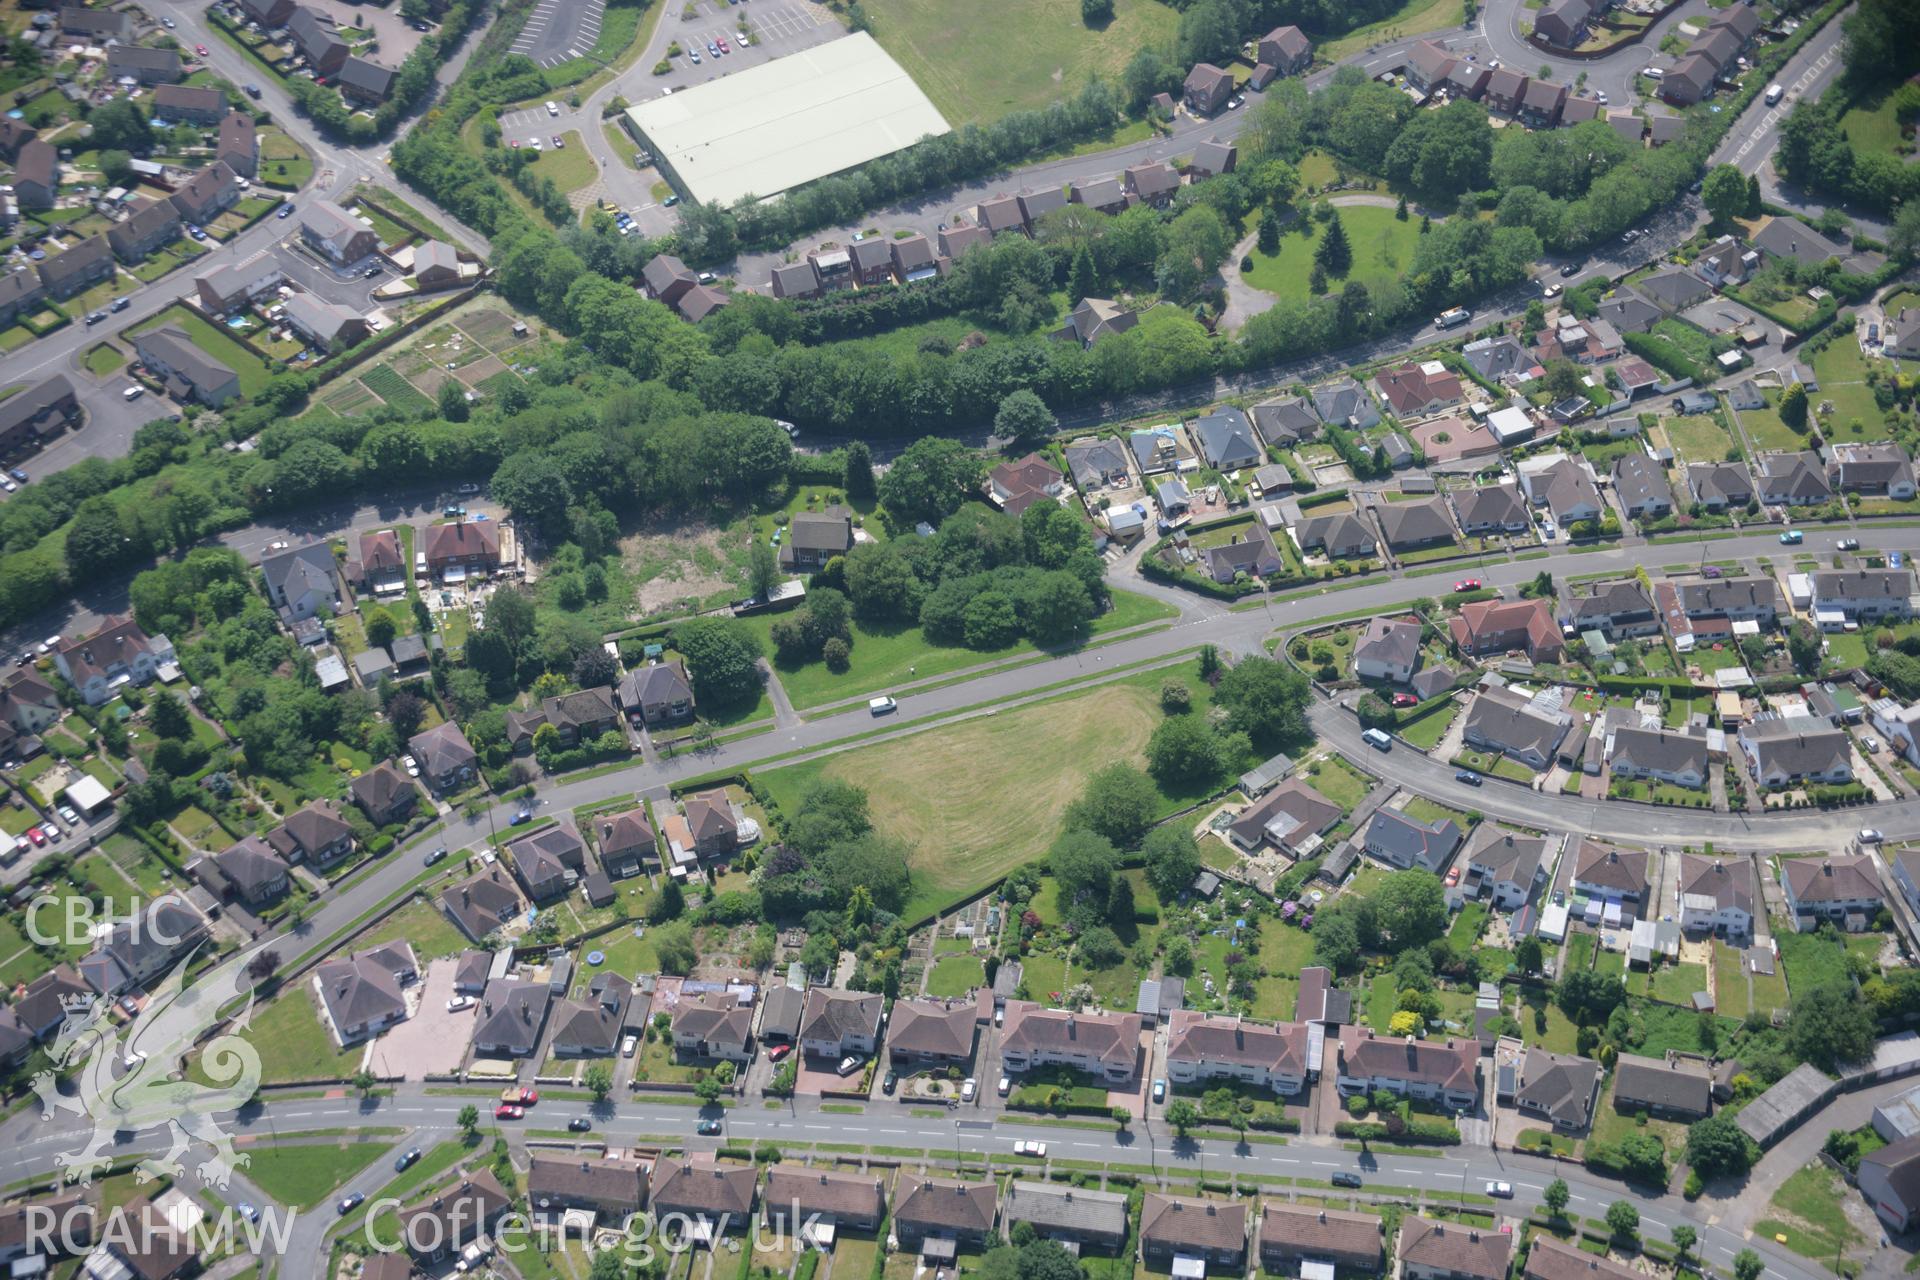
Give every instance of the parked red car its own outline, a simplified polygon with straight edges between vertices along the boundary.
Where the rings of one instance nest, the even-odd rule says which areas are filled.
[[[784,1060],[792,1052],[792,1046],[788,1044],[780,1044],[772,1047],[769,1051],[769,1060],[776,1063]]]
[[[33,844],[39,847],[44,847],[47,843],[47,837],[39,826],[29,827],[26,833]]]
[[[1391,700],[1394,707],[1410,707],[1418,704],[1419,699],[1413,693],[1401,692],[1393,695]]]

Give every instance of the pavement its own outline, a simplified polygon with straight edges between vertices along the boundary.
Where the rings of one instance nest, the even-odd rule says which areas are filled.
[[[1571,1213],[1597,1219],[1615,1199],[1631,1199],[1641,1211],[1643,1231],[1665,1233],[1684,1222],[1697,1228],[1701,1255],[1725,1273],[1742,1247],[1759,1251],[1773,1280],[1818,1280],[1820,1269],[1764,1240],[1718,1225],[1704,1208],[1668,1195],[1652,1199],[1580,1168],[1509,1152],[1458,1149],[1419,1159],[1392,1152],[1357,1154],[1324,1138],[1298,1138],[1284,1145],[1177,1137],[1149,1118],[1129,1132],[1061,1128],[975,1108],[925,1119],[904,1104],[870,1104],[862,1114],[826,1113],[814,1102],[798,1098],[777,1111],[744,1106],[722,1111],[723,1133],[710,1139],[690,1135],[696,1113],[690,1107],[629,1100],[600,1105],[548,1098],[522,1124],[487,1122],[482,1139],[528,1127],[555,1131],[577,1116],[591,1119],[593,1140],[620,1147],[666,1140],[693,1150],[767,1142],[791,1151],[811,1142],[919,1149],[936,1156],[951,1149],[1010,1156],[1014,1141],[1045,1140],[1051,1157],[1134,1166],[1147,1173],[1242,1174],[1324,1181],[1336,1172],[1353,1172],[1382,1189],[1359,1197],[1404,1203],[1402,1187],[1439,1194],[1480,1193],[1488,1181],[1512,1182],[1517,1198],[1494,1212],[1528,1212],[1556,1176],[1568,1182]],[[383,1099],[303,1097],[250,1109],[223,1125],[236,1138],[279,1139],[305,1131],[380,1126],[408,1129],[393,1145],[426,1147],[455,1136],[460,1108],[476,1104],[488,1116],[480,1090],[454,1095],[405,1084]],[[92,1130],[63,1119],[43,1122],[31,1108],[0,1127],[0,1173],[11,1182],[50,1171],[57,1154],[80,1147]],[[329,1204],[295,1218],[279,1269],[288,1280],[316,1280],[328,1255],[325,1238],[339,1220]],[[394,1177],[391,1160],[382,1156],[335,1193],[361,1192],[371,1199]],[[164,1134],[146,1133],[120,1146],[118,1156],[156,1150]],[[1817,1116],[1805,1128],[1825,1132]]]

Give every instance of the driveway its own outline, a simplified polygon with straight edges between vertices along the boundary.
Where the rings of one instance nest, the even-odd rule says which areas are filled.
[[[447,1011],[447,1003],[454,995],[453,984],[456,960],[447,958],[431,962],[422,981],[416,985],[417,1003],[410,1019],[387,1031],[373,1046],[370,1069],[380,1076],[397,1075],[416,1082],[430,1075],[444,1075],[458,1072],[471,1040],[478,1009],[477,1004],[454,1014]]]

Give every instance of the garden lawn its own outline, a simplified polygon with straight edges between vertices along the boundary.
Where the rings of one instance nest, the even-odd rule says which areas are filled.
[[[355,948],[363,950],[391,941],[404,939],[410,943],[422,962],[455,955],[467,948],[466,939],[433,902],[418,899],[394,913],[362,938],[355,939]]]
[[[1777,408],[1779,396],[1777,392],[1763,392],[1767,400],[1767,408],[1760,410],[1738,410],[1737,414],[1743,430],[1758,451],[1797,451],[1808,447],[1805,433],[1795,433],[1782,419]]]
[[[111,374],[125,363],[125,357],[118,349],[107,343],[102,342],[90,349],[86,354],[83,362],[88,371],[98,376],[105,376]]]
[[[911,899],[899,914],[910,921],[971,894],[1021,864],[1039,857],[1058,832],[1060,817],[1098,767],[1115,760],[1142,761],[1145,743],[1160,719],[1156,689],[1169,672],[1160,670],[1085,693],[928,730],[903,741],[891,741],[765,772],[758,777],[787,815],[797,814],[804,789],[820,776],[849,781],[867,789],[875,828],[910,845]]]
[[[1830,419],[1834,435],[1846,433],[1847,424],[1855,420],[1863,424],[1863,430],[1871,430],[1884,419],[1866,382],[1867,362],[1854,341],[1834,341],[1813,357],[1813,368],[1821,390],[1809,397],[1814,405],[1830,401],[1835,407]]]
[[[965,995],[983,985],[985,981],[984,968],[980,960],[972,954],[942,956],[935,963],[926,983],[926,994],[936,997],[956,997]]]
[[[1849,975],[1845,947],[1817,934],[1781,931],[1775,934],[1783,975],[1790,991],[1801,996],[1825,986],[1846,981]]]
[[[251,398],[265,386],[271,375],[266,363],[216,328],[213,324],[181,305],[165,309],[132,331],[140,334],[167,325],[177,326],[185,332],[195,347],[234,370],[238,377],[240,393]]]
[[[1857,151],[1894,155],[1902,138],[1900,124],[1896,114],[1894,86],[1890,84],[1851,106],[1841,118],[1842,130]],[[1890,310],[1888,314],[1899,314]]]
[[[1709,415],[1668,418],[1664,423],[1670,444],[1678,455],[1691,462],[1718,462],[1724,460],[1729,449],[1735,445],[1733,439],[1714,417]]]
[[[1112,20],[1089,27],[1074,0],[994,0],[970,9],[958,9],[943,0],[872,0],[867,7],[875,38],[904,68],[952,126],[987,122],[1018,110],[1040,110],[1058,98],[1076,94],[1094,74],[1116,84],[1128,60],[1142,47],[1164,47],[1172,41],[1178,21],[1174,9],[1151,0],[1115,0]]]
[[[1651,993],[1656,1000],[1675,1005],[1690,1006],[1693,993],[1708,990],[1707,971],[1704,965],[1688,963],[1665,965],[1652,974]]]
[[[1342,758],[1329,756],[1310,766],[1303,780],[1331,801],[1339,805],[1349,814],[1363,801],[1373,785]]]
[[[314,1008],[304,983],[286,991],[264,1008],[256,1007],[246,1039],[256,1047],[261,1059],[261,1082],[269,1084],[308,1080],[345,1079],[357,1071],[364,1055],[364,1044],[343,1051],[338,1048]],[[196,1079],[206,1079],[199,1057],[193,1059],[191,1075]]]
[[[337,1187],[388,1151],[386,1144],[351,1137],[249,1149],[251,1159],[245,1175],[279,1203],[301,1209],[313,1209]]]
[[[1749,1010],[1750,1002],[1747,976],[1743,956],[1739,950],[1716,941],[1714,945],[1716,1011],[1723,1017],[1744,1018]]]
[[[1346,278],[1371,286],[1402,278],[1413,259],[1418,242],[1418,219],[1398,220],[1392,207],[1350,206],[1337,208],[1352,249],[1352,266]],[[1324,233],[1324,227],[1308,218],[1295,223],[1281,239],[1279,254],[1269,255],[1255,250],[1253,269],[1240,273],[1246,284],[1285,300],[1305,301],[1310,297],[1309,286],[1314,253]],[[1337,294],[1342,282],[1329,279],[1329,290]],[[1296,234],[1295,228],[1310,228],[1308,235]],[[1457,13],[1457,0],[1451,0]]]
[[[1454,700],[1444,709],[1430,713],[1397,731],[1405,742],[1424,751],[1430,751],[1437,745],[1461,710],[1463,705],[1460,701]]]

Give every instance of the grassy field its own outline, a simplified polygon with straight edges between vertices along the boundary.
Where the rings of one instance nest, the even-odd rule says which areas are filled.
[[[1015,656],[1039,652],[1025,640],[1001,650],[985,651],[933,643],[917,625],[889,631],[870,629],[856,622],[849,670],[835,675],[822,661],[795,665],[773,660],[782,684],[796,708],[804,709],[829,702],[864,696],[910,680],[921,680]],[[1091,630],[1096,635],[1171,617],[1175,610],[1161,602],[1134,592],[1114,591],[1112,610],[1094,620]],[[780,614],[763,614],[744,620],[756,632],[768,652],[773,652],[770,630]]]
[[[1409,0],[1395,15],[1318,46],[1315,50],[1316,61],[1337,61],[1379,42],[1443,30],[1461,25],[1464,12],[1461,0]]]
[[[1140,761],[1146,741],[1160,719],[1155,694],[1164,673],[1146,672],[1151,681],[1120,682],[1083,694],[930,730],[903,741],[891,741],[765,772],[759,778],[789,816],[797,811],[800,797],[815,778],[825,777],[852,782],[867,788],[875,827],[911,845],[912,898],[900,915],[910,920],[959,898],[1041,854],[1057,833],[1060,816],[1098,767],[1115,760]]]
[[[959,19],[953,6],[940,0],[872,0],[865,8],[876,40],[902,65],[952,126],[990,121],[1015,111],[1040,108],[1055,100],[1076,94],[1094,74],[1113,84],[1135,51],[1144,46],[1164,47],[1172,42],[1177,24],[1175,10],[1154,0],[1116,0],[1112,20],[1092,29],[1082,19],[1078,0],[977,0]]]
[[[1352,206],[1337,209],[1352,248],[1352,267],[1347,278],[1373,285],[1403,277],[1414,256],[1418,240],[1418,220],[1398,221],[1392,208]],[[1304,300],[1308,298],[1313,255],[1325,231],[1321,225],[1305,219],[1293,227],[1310,229],[1305,236],[1291,232],[1282,237],[1279,254],[1268,255],[1255,250],[1253,268],[1241,274],[1247,284],[1283,299]],[[1329,289],[1337,293],[1340,282],[1329,280]]]
[[[570,131],[559,135],[567,145],[560,149],[552,149],[550,142],[530,167],[536,175],[551,179],[563,193],[570,193],[593,182],[597,176],[597,170],[578,131]]]
[[[1810,1164],[1794,1172],[1775,1193],[1768,1206],[1772,1215],[1754,1224],[1753,1231],[1764,1237],[1784,1234],[1788,1249],[1829,1266],[1851,1245],[1863,1243],[1862,1235],[1848,1220],[1842,1206],[1848,1190],[1840,1176],[1822,1164]]]
[[[387,1151],[385,1144],[368,1142],[349,1136],[338,1139],[250,1150],[251,1161],[245,1172],[247,1177],[280,1204],[311,1210],[343,1183]]]
[[[271,374],[266,364],[209,322],[180,305],[166,309],[135,328],[132,332],[141,333],[169,325],[181,327],[196,348],[234,370],[238,377],[241,394],[250,397],[258,393],[266,384]]]
[[[1881,152],[1893,156],[1901,140],[1901,129],[1894,110],[1895,102],[1894,86],[1889,84],[1853,104],[1841,118],[1842,130],[1858,152]]]

